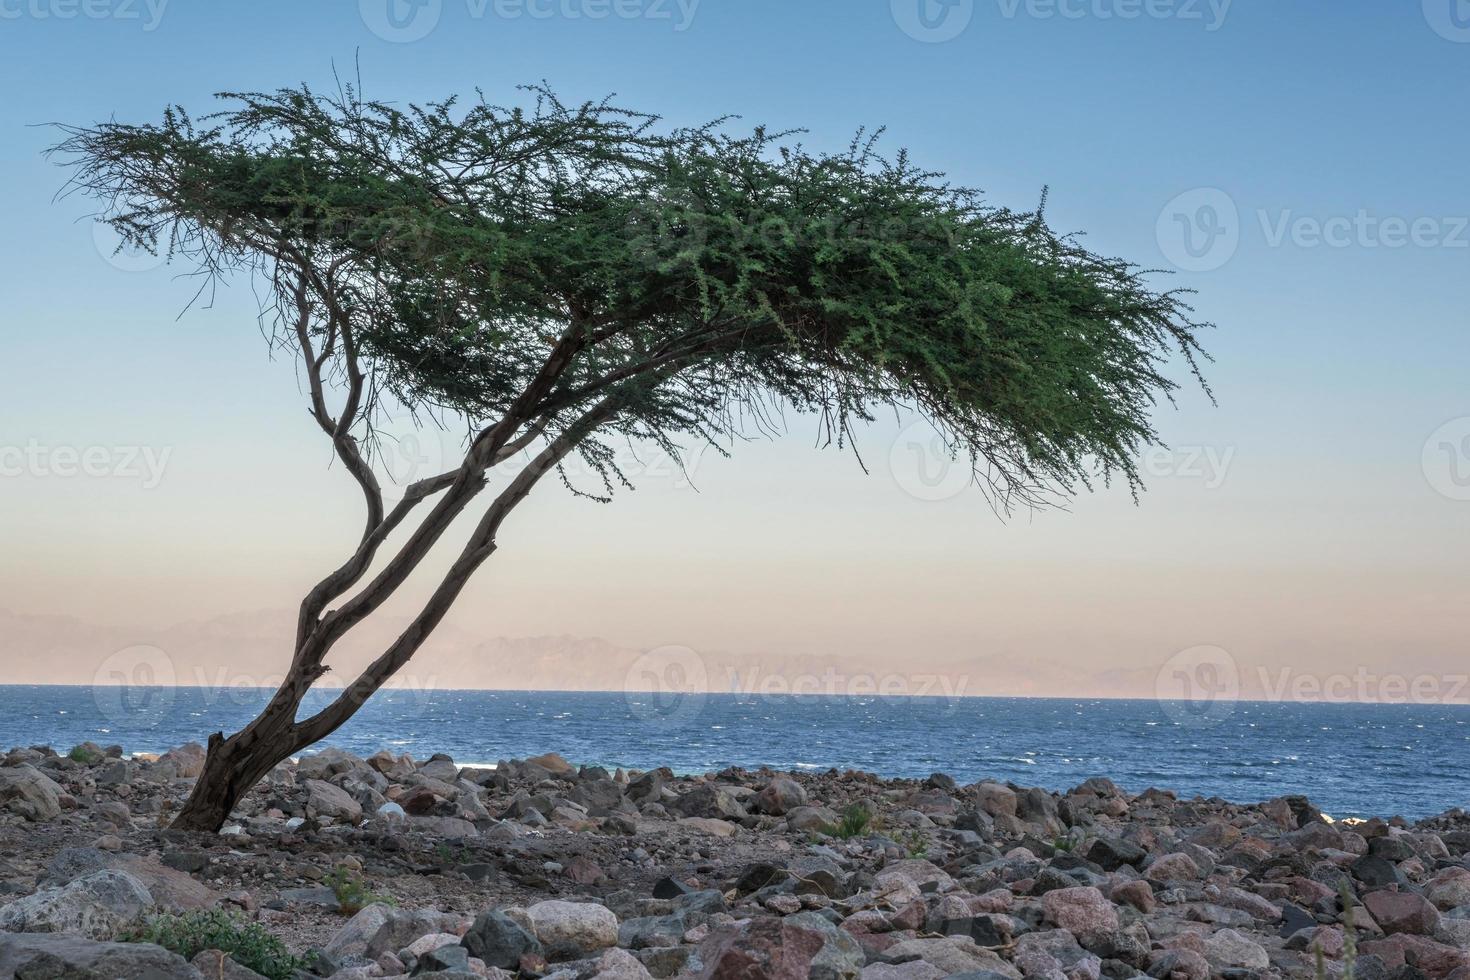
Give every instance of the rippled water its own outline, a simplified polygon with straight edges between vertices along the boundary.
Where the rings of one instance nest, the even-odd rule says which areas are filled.
[[[639,693],[384,691],[327,742],[364,755],[384,747],[421,757],[442,750],[462,762],[484,762],[556,751],[575,762],[645,768],[663,764],[684,772],[764,764],[783,769],[859,768],[890,776],[920,776],[942,770],[965,782],[985,777],[1064,790],[1093,775],[1106,775],[1133,792],[1152,786],[1246,802],[1302,792],[1333,816],[1401,814],[1414,819],[1470,804],[1470,706],[1241,703],[1200,716],[1191,706],[1147,701],[720,695],[667,697]],[[268,694],[254,689],[36,687],[0,685],[0,746],[49,744],[61,751],[82,740],[121,744],[130,752],[159,751],[217,730],[233,731],[256,713]]]

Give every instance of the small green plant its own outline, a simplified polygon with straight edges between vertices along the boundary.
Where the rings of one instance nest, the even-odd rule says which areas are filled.
[[[86,744],[74,746],[68,753],[68,758],[76,762],[84,764],[91,764],[101,761],[104,757],[103,753],[94,747]]]
[[[225,910],[215,909],[160,914],[149,917],[138,929],[122,937],[124,941],[156,944],[190,960],[204,950],[217,949],[229,954],[236,963],[272,980],[291,980],[302,965],[281,940],[256,923],[242,919]]]
[[[326,879],[327,886],[331,888],[343,914],[354,915],[368,905],[375,904],[397,905],[396,900],[390,896],[372,891],[363,877],[357,872],[345,865],[338,865]]]
[[[1344,934],[1343,969],[1338,980],[1356,980],[1356,963],[1358,948],[1358,936],[1354,918],[1355,898],[1348,883],[1345,879],[1340,885],[1339,896],[1343,911],[1342,921]],[[1317,980],[1327,980],[1328,976],[1324,952],[1319,942],[1313,948],[1315,963],[1315,973]]]
[[[928,853],[928,841],[919,830],[915,829],[902,833],[899,837],[898,843],[904,847],[909,857],[919,859],[925,858]]]
[[[469,848],[461,846],[457,849],[450,847],[447,843],[441,842],[435,846],[434,851],[440,865],[445,867],[453,865],[469,863],[473,856]]]
[[[1057,837],[1050,843],[1054,850],[1058,852],[1070,853],[1076,848],[1077,843],[1074,839],[1067,837]]]
[[[828,824],[823,831],[830,836],[845,840],[864,835],[869,832],[873,819],[871,814],[862,804],[853,804],[845,809],[841,818],[836,824]]]

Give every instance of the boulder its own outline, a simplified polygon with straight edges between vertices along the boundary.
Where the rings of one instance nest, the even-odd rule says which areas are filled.
[[[789,829],[797,833],[814,832],[822,832],[838,822],[839,818],[834,811],[826,807],[808,805],[794,808],[786,816]]]
[[[1047,892],[1042,898],[1042,905],[1048,920],[1071,933],[1085,948],[1109,941],[1121,926],[1116,907],[1096,887],[1072,887]]]
[[[1238,931],[1226,928],[1219,931],[1208,937],[1204,944],[1204,957],[1215,970],[1221,972],[1233,969],[1264,971],[1270,966],[1270,957],[1261,945]]]
[[[152,944],[101,942],[69,934],[18,934],[0,933],[0,977],[58,978],[65,980],[72,978],[147,978],[151,980],[203,980],[200,971],[178,955]]]
[[[807,795],[805,789],[794,780],[783,777],[774,778],[751,799],[751,808],[755,812],[778,816],[786,815],[791,809],[807,804]]]
[[[1122,883],[1114,887],[1111,893],[1112,900],[1117,904],[1128,905],[1145,914],[1152,912],[1156,906],[1156,901],[1152,887],[1146,881],[1136,880]]]
[[[344,925],[335,934],[321,949],[334,958],[367,958],[367,949],[374,936],[388,921],[394,909],[387,904],[373,903],[361,909]]]
[[[1114,837],[1099,837],[1093,841],[1085,853],[1086,858],[1099,866],[1105,871],[1115,871],[1125,866],[1139,867],[1148,856],[1144,848],[1130,841]]]
[[[103,870],[125,871],[144,885],[156,905],[168,911],[181,911],[214,906],[220,895],[187,873],[169,868],[150,858],[135,854],[111,853],[92,847],[63,848],[54,856],[47,867],[47,883],[53,885],[64,884],[84,875]]]
[[[543,946],[534,935],[518,922],[498,910],[488,910],[479,914],[461,941],[470,956],[481,960],[489,966],[512,971],[518,970],[521,957],[527,955],[543,956]]]
[[[430,910],[413,910],[397,908],[390,908],[383,923],[372,936],[363,955],[368,959],[376,960],[385,953],[394,953],[409,946],[422,936],[439,933],[453,933],[457,936],[464,927],[464,920],[458,915]]]
[[[947,975],[943,971],[921,960],[913,960],[899,964],[876,962],[865,967],[861,974],[862,980],[940,980]]]
[[[797,980],[808,977],[818,980],[852,980],[861,976],[866,956],[857,940],[815,912],[803,912],[779,919],[767,918],[755,919],[713,931],[700,946],[698,956],[704,967],[698,976],[706,980]]]
[[[532,924],[536,938],[543,946],[548,959],[574,959],[589,956],[603,949],[616,945],[618,936],[618,919],[610,910],[600,904],[551,900],[533,905],[526,910]]]
[[[1470,905],[1470,872],[1460,868],[1454,868],[1446,871],[1427,884],[1424,891],[1425,897],[1440,910],[1445,911]]]
[[[746,811],[734,794],[721,787],[706,783],[695,787],[668,805],[668,809],[673,813],[687,817],[738,820],[746,816]]]
[[[1195,881],[1202,877],[1201,867],[1187,854],[1177,852],[1161,855],[1149,864],[1144,875],[1151,881],[1165,883],[1179,881]]]
[[[678,825],[693,831],[714,836],[725,837],[733,836],[736,832],[737,826],[729,821],[721,819],[698,817],[687,817],[677,821]]]
[[[1209,980],[1212,974],[1212,966],[1201,953],[1188,949],[1160,950],[1153,954],[1148,971],[1148,976],[1172,980]]]
[[[31,765],[26,764],[9,768],[0,768],[0,807],[14,811],[29,821],[42,821],[52,819],[60,814],[63,791],[59,785]]]
[[[418,772],[424,777],[452,785],[458,778],[459,768],[450,756],[441,753],[434,755],[427,761],[418,767]]]
[[[266,980],[261,975],[235,961],[228,953],[218,950],[203,950],[189,962],[209,980]]]
[[[973,790],[978,808],[994,817],[1003,816],[1016,817],[1018,807],[1018,797],[1015,791],[1003,784],[989,781],[976,784]]]
[[[575,774],[576,769],[561,756],[554,751],[525,760],[530,764],[538,766],[556,775],[565,775],[569,776]]]
[[[0,908],[0,930],[21,933],[63,932],[81,935],[94,940],[111,940],[141,918],[154,901],[146,886],[125,872],[107,870],[81,877],[61,887],[44,889]]]
[[[905,939],[888,947],[883,951],[885,958],[895,962],[917,959],[944,972],[945,976],[989,971],[1004,977],[1019,978],[1020,972],[991,951],[979,948],[969,937],[926,938]]]
[[[652,980],[652,975],[639,959],[625,950],[614,948],[608,950],[597,960],[595,970],[590,976],[588,980]]]
[[[353,823],[360,821],[363,814],[362,806],[351,795],[341,788],[325,781],[314,779],[306,781],[307,798],[305,803],[310,814],[320,817],[328,817]]]
[[[335,775],[359,769],[369,768],[367,762],[352,754],[340,749],[329,747],[311,755],[303,756],[296,765],[297,778],[301,780],[319,779],[323,780]]]
[[[627,788],[627,795],[630,800],[638,804],[653,802],[657,802],[661,797],[663,789],[667,782],[673,779],[673,772],[666,768],[660,768],[645,773],[630,781]]]
[[[171,766],[178,777],[191,779],[196,778],[202,773],[206,758],[206,751],[203,746],[195,742],[190,742],[165,752],[157,762]]]
[[[1406,933],[1414,935],[1432,935],[1439,923],[1440,914],[1433,904],[1420,895],[1409,892],[1399,892],[1383,890],[1369,893],[1363,899],[1363,905],[1387,934]]]

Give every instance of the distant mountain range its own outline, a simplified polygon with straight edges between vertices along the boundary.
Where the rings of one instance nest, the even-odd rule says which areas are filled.
[[[392,686],[425,689],[717,692],[866,695],[1118,698],[1153,698],[1159,695],[1160,665],[1092,670],[1016,652],[989,653],[960,661],[935,662],[912,650],[894,651],[893,656],[839,658],[810,655],[694,650],[684,647],[632,648],[599,638],[567,635],[519,637],[483,636],[444,624]],[[18,614],[0,609],[0,684],[139,684],[274,687],[288,660],[295,615],[289,609],[232,614],[147,631],[94,623],[72,617]],[[407,620],[381,619],[361,626],[346,638],[328,661],[334,668],[322,684],[346,683],[401,632]],[[1239,696],[1250,699],[1320,700],[1313,690],[1287,687],[1281,667],[1242,666],[1238,672]],[[1429,701],[1470,702],[1470,682],[1441,673],[1429,675],[1436,684]],[[1388,689],[1379,697],[1371,687],[1360,697],[1356,688],[1328,689],[1327,700],[1405,700]]]
[[[498,637],[475,635],[448,625],[441,627],[397,680],[398,686],[472,689],[535,690],[755,691],[767,693],[1032,696],[1101,694],[1098,677],[1057,664],[1008,656],[988,656],[961,663],[925,665],[909,651],[889,662],[786,654],[751,654],[672,647],[642,649],[620,646],[598,637],[570,636]],[[26,615],[0,610],[0,656],[6,683],[110,684],[127,682],[211,686],[273,686],[288,660],[294,614],[286,610],[233,614],[146,631],[94,623],[72,617]],[[402,620],[364,624],[342,643],[329,662],[335,667],[324,683],[343,682],[374,656],[407,624]],[[1130,679],[1124,679],[1110,695],[1127,696]]]

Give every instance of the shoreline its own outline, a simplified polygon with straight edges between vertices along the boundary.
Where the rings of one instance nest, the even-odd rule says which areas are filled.
[[[555,754],[472,767],[441,754],[426,759],[380,752],[364,759],[333,748],[281,765],[238,806],[222,835],[187,834],[165,829],[204,760],[198,745],[177,747],[152,761],[84,745],[70,756],[11,750],[0,767],[0,974],[9,956],[53,955],[80,930],[111,951],[128,912],[113,893],[91,894],[102,871],[137,882],[150,909],[185,915],[190,908],[224,908],[236,920],[265,929],[298,956],[324,950],[340,980],[398,977],[444,959],[484,976],[551,980],[819,975],[863,980],[932,980],[957,973],[1005,980],[1314,977],[1319,949],[1331,977],[1341,976],[1350,936],[1358,951],[1357,977],[1404,976],[1406,964],[1432,980],[1470,977],[1470,814],[1455,810],[1412,823],[1402,819],[1333,820],[1293,794],[1254,804],[1190,798],[1160,788],[1133,793],[1097,776],[1061,792],[992,780],[961,784],[943,774],[891,780],[858,771],[784,772],[748,769],[682,775],[571,764]],[[781,972],[780,949],[807,951],[806,973]]]

